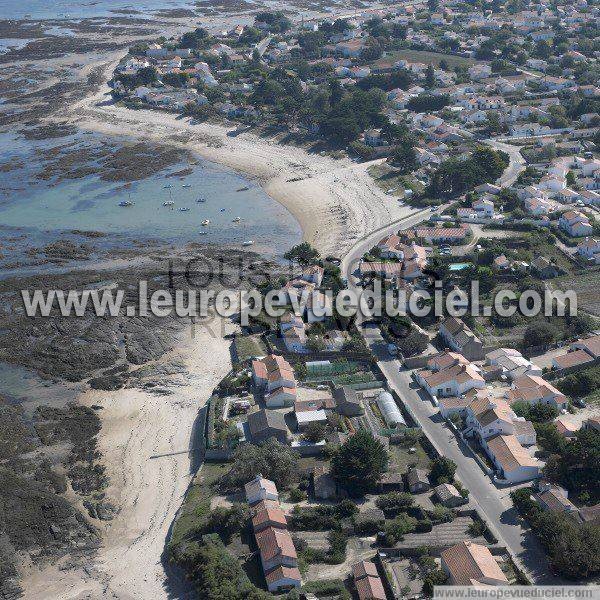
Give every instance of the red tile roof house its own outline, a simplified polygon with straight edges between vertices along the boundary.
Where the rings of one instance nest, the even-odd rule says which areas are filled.
[[[520,444],[515,435],[510,435],[498,434],[488,439],[481,439],[480,441],[483,448],[491,459],[502,478],[513,483],[517,483],[531,480],[539,477],[540,471],[539,462],[532,458],[527,450]]]
[[[245,493],[247,502],[251,506],[265,500],[279,502],[279,497],[277,488],[274,482],[263,477],[259,474],[251,481],[245,484]]]
[[[560,434],[568,440],[575,437],[576,432],[582,427],[573,423],[568,419],[564,417],[557,417],[554,422],[556,427]]]
[[[269,527],[283,529],[287,529],[287,521],[284,512],[278,506],[276,507],[265,505],[265,506],[256,511],[252,519],[252,523],[255,534]]]
[[[297,567],[278,566],[269,572],[265,574],[265,578],[269,592],[280,592],[289,590],[293,588],[299,588],[301,585],[301,575]]]
[[[510,390],[505,394],[509,404],[519,401],[523,401],[533,405],[541,403],[553,406],[558,409],[566,409],[568,405],[568,401],[566,396],[548,382],[539,376],[525,375],[514,380]]]
[[[448,574],[451,585],[472,586],[479,586],[483,585],[500,586],[508,585],[508,581],[488,548],[470,541],[464,541],[441,552],[441,567]]]
[[[500,398],[489,399],[485,398],[478,398],[471,404],[467,410],[466,422],[479,439],[486,439],[497,434],[514,435],[521,445],[533,445],[536,441],[535,431],[532,424],[516,416],[506,401]]]
[[[267,388],[270,380],[272,383],[278,380],[273,378],[273,374],[282,374],[281,380],[284,380],[283,375],[289,375],[291,371],[291,378],[286,381],[295,382],[293,375],[293,370],[290,364],[281,356],[272,354],[260,359],[252,361],[253,378],[255,385],[259,388]]]
[[[461,354],[470,361],[484,359],[483,343],[475,334],[461,319],[453,317],[447,317],[440,326],[439,333],[440,338],[453,350]]]
[[[361,276],[377,275],[385,279],[391,280],[402,276],[403,266],[401,263],[381,262],[366,262],[362,261],[359,268]]]
[[[574,350],[563,355],[557,356],[552,359],[552,368],[556,370],[571,369],[576,369],[577,367],[581,367],[594,362],[594,358],[583,350]]]
[[[466,393],[472,389],[481,389],[485,387],[485,382],[478,369],[473,365],[458,364],[434,373],[430,371],[426,370],[416,373],[416,380],[426,389],[431,396],[459,396]]]
[[[586,352],[595,359],[600,358],[600,335],[596,335],[573,343],[571,346],[572,349],[580,349]]]
[[[373,562],[364,560],[352,566],[352,573],[357,594],[360,600],[386,600],[387,597],[381,580],[377,571],[376,565]]]
[[[445,351],[428,360],[427,367],[430,371],[435,372],[460,364],[468,365],[469,361],[459,353],[449,351]]]
[[[259,532],[255,533],[256,542],[260,553],[263,569],[266,573],[278,566],[293,567],[298,567],[297,554],[291,536],[287,530],[268,527]]]
[[[292,406],[296,398],[296,383],[293,368],[283,357],[275,355],[269,355],[263,359],[253,361],[252,365],[253,371],[253,378],[255,383],[259,389],[265,389],[265,403],[268,408],[278,408],[286,406]]]
[[[533,496],[535,500],[543,510],[548,511],[563,512],[571,514],[577,519],[579,519],[579,513],[577,507],[568,499],[566,490],[563,489],[556,486],[547,485],[538,493]]]

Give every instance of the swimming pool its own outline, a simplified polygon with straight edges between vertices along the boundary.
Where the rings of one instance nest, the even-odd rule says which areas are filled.
[[[470,267],[472,263],[453,263],[448,266],[449,271],[460,271]]]

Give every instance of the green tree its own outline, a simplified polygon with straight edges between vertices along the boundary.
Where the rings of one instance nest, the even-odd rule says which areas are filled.
[[[565,448],[567,442],[558,430],[555,424],[546,422],[548,423],[536,423],[535,428],[538,446],[545,450],[545,451],[557,454],[562,452]]]
[[[348,439],[340,448],[331,461],[331,473],[336,482],[344,488],[351,496],[358,497],[363,496],[366,492],[374,487],[388,466],[388,455],[382,443],[369,432],[360,430]]]
[[[393,545],[402,539],[405,534],[415,531],[417,524],[417,519],[404,513],[401,513],[385,525],[385,532],[386,544]]]
[[[183,48],[198,49],[204,47],[209,37],[207,30],[203,28],[198,28],[193,31],[184,33],[180,41],[180,47]]]
[[[306,440],[311,442],[316,443],[324,439],[326,432],[326,426],[321,423],[315,422],[309,424],[304,432],[303,436]]]
[[[435,75],[434,68],[432,64],[429,64],[426,70],[425,77],[425,87],[430,89],[431,88],[435,87]]]
[[[429,597],[433,596],[435,586],[438,585],[439,586],[447,584],[448,577],[446,573],[441,569],[437,569],[427,575],[424,579],[422,591],[425,596]]]
[[[319,252],[307,242],[303,242],[293,247],[284,254],[284,259],[297,262],[303,266],[307,266],[319,259]]]
[[[272,438],[261,446],[249,444],[238,447],[234,453],[229,471],[223,476],[223,483],[228,486],[239,488],[260,473],[265,477],[274,481],[278,488],[282,489],[297,481],[299,476],[298,465],[299,456],[288,446],[280,443]]]
[[[217,600],[226,598],[230,600],[266,600],[272,596],[252,585],[237,559],[229,553],[217,536],[204,540],[196,551],[191,564],[187,566],[192,575],[199,597],[209,600]]]
[[[557,338],[557,330],[553,325],[545,321],[540,321],[534,323],[527,328],[523,337],[523,344],[527,347],[546,346],[552,343]]]
[[[393,513],[401,512],[414,505],[414,499],[411,494],[399,492],[391,492],[380,496],[376,500],[376,506],[386,512]]]
[[[451,482],[453,481],[457,466],[455,462],[448,458],[444,457],[438,457],[431,462],[430,468],[431,470],[430,477],[435,486],[442,479],[447,482]]]
[[[251,97],[251,101],[253,105],[274,105],[278,99],[285,97],[285,91],[283,86],[277,81],[268,78],[264,78],[258,82]]]
[[[488,111],[486,119],[486,124],[485,128],[487,133],[490,135],[501,133],[503,130],[503,126],[500,119],[499,113],[496,111]]]
[[[389,161],[399,170],[401,174],[408,174],[418,167],[417,158],[415,150],[413,146],[407,143],[408,144],[401,143],[397,148]]]

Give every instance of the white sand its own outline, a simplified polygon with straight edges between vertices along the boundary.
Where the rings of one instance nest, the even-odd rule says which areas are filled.
[[[91,569],[84,570],[58,571],[56,566],[25,579],[26,598],[33,600],[61,600],[115,598],[122,600],[167,598],[166,575],[161,560],[168,531],[181,504],[192,475],[190,471],[191,459],[189,453],[193,425],[200,407],[204,405],[214,388],[231,367],[228,340],[223,339],[219,321],[214,335],[198,325],[194,340],[188,331],[180,349],[160,361],[180,355],[191,374],[171,376],[178,384],[169,387],[176,393],[169,396],[158,396],[136,389],[127,389],[110,392],[90,390],[80,400],[87,405],[98,404],[105,408],[98,412],[102,420],[100,447],[110,480],[107,497],[122,509],[114,520],[105,523],[94,521],[104,532],[104,543]],[[228,334],[234,330],[232,325],[226,324]],[[175,597],[184,597],[178,590]]]
[[[230,368],[229,342],[201,331],[194,340],[179,349],[192,375],[174,389],[175,395],[160,397],[137,390],[121,390],[114,392],[89,391],[82,399],[82,403],[103,405],[100,444],[110,480],[107,496],[121,508],[119,515],[107,524],[96,522],[104,531],[103,546],[91,568],[60,571],[57,565],[25,578],[26,598],[33,600],[71,600],[109,598],[122,600],[184,598],[184,590],[165,590],[166,575],[161,560],[167,534],[191,479],[189,448],[192,429],[199,408],[205,403],[214,387]],[[301,149],[277,144],[248,133],[230,136],[231,128],[205,124],[193,124],[176,116],[154,111],[132,111],[109,104],[106,86],[101,93],[73,107],[68,118],[86,130],[180,144],[206,158],[257,180],[267,193],[287,208],[301,224],[305,238],[325,254],[341,255],[356,240],[374,230],[411,213],[413,209],[398,206],[397,201],[380,191],[366,172],[368,165],[310,154]]]
[[[207,159],[228,167],[246,176],[256,179],[268,194],[287,208],[299,222],[304,233],[304,239],[309,241],[325,255],[329,253],[340,255],[362,236],[392,221],[397,220],[413,212],[409,207],[399,206],[397,200],[381,191],[366,172],[370,163],[355,163],[347,158],[336,160],[330,157],[309,153],[303,149],[277,143],[247,132],[231,135],[237,128],[204,123],[195,123],[174,115],[154,110],[131,110],[111,104],[106,85],[100,93],[75,106],[69,116],[82,129],[98,131],[111,135],[124,135],[179,144]]]

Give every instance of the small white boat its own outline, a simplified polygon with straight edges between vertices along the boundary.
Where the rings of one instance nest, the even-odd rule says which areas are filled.
[[[199,198],[195,201],[198,203],[202,203],[206,202],[206,199],[204,198]]]
[[[200,235],[208,235],[208,232],[206,231],[201,231],[197,233]]]
[[[118,206],[123,207],[129,207],[134,205],[134,202],[132,202],[128,200],[124,200],[120,202],[119,202]]]
[[[182,188],[190,188],[193,186],[190,184],[182,184]]]
[[[254,241],[250,240],[246,241],[245,240],[242,244],[242,246],[252,246],[254,243]]]
[[[188,207],[181,207],[180,206],[179,211],[184,212],[186,212],[190,210]]]
[[[174,201],[171,200],[163,202],[163,206],[172,206],[176,203]]]
[[[220,211],[220,212],[224,212],[227,210],[225,208],[221,208]]]
[[[210,224],[210,220],[208,219],[204,219],[206,220],[203,220],[201,224],[204,226],[206,226]]]
[[[241,221],[241,218],[239,217],[235,217],[232,221],[235,223],[237,223]]]
[[[168,184],[164,186],[163,185],[163,189],[171,189],[172,187],[172,185],[170,184]]]

